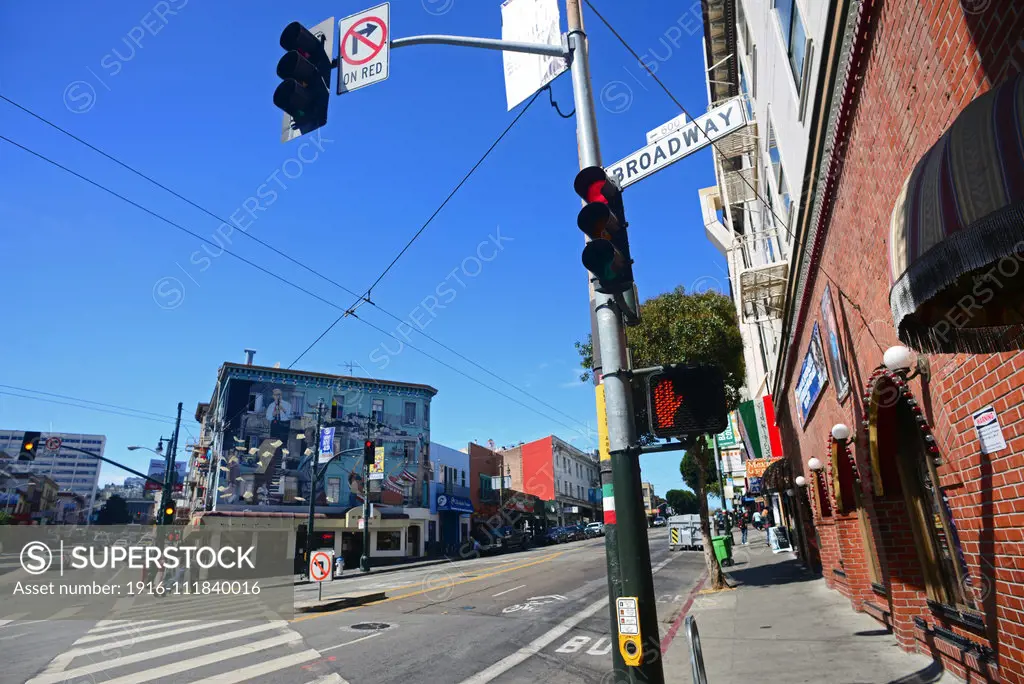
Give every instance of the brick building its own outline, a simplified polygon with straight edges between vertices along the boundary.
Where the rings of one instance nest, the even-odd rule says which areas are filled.
[[[969,681],[1024,682],[1024,367],[1020,264],[1024,257],[1024,49],[1024,8],[1006,0],[837,0],[828,33],[815,48],[824,60],[815,95],[808,103],[811,139],[800,201],[773,393],[797,506],[799,551],[850,604],[890,626],[901,646],[940,658],[945,668]]]

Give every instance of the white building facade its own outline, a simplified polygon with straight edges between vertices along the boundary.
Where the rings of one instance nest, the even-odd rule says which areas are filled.
[[[0,451],[10,457],[9,467],[15,471],[33,473],[49,477],[57,483],[60,492],[68,492],[81,496],[85,503],[85,511],[91,512],[94,506],[99,480],[101,460],[65,447],[74,447],[98,456],[104,456],[105,436],[101,435],[42,432],[32,461],[19,461],[17,456],[27,431],[21,430],[0,430]],[[47,448],[47,443],[56,444],[51,438],[60,438],[60,447],[52,451]]]
[[[779,349],[782,310],[793,249],[793,239],[810,141],[810,115],[817,93],[822,60],[820,45],[826,33],[827,4],[809,0],[703,0],[706,79],[710,107],[740,97],[750,123],[742,129],[717,142],[713,154],[717,185],[699,191],[707,237],[727,259],[731,294],[736,305],[743,340],[747,373],[745,399],[757,399],[770,393]]]

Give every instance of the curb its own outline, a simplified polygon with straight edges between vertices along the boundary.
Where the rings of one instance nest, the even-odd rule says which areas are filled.
[[[358,606],[382,600],[386,598],[386,592],[381,591],[379,592],[369,592],[357,596],[343,597],[315,602],[308,604],[300,604],[296,605],[295,609],[297,613],[314,613],[330,611],[345,608]]]

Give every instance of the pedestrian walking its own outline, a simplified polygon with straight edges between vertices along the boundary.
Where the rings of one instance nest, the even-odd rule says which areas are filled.
[[[762,520],[761,513],[755,510],[753,514],[753,525],[756,529],[761,530]]]
[[[748,541],[748,525],[745,513],[738,513],[736,525],[741,531],[741,545],[747,545]]]

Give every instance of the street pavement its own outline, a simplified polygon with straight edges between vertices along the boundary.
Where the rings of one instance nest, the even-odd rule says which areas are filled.
[[[307,683],[405,682],[498,683],[557,681],[561,684],[611,682],[611,641],[603,538],[487,557],[335,581],[353,592],[386,591],[386,600],[330,612],[297,615],[293,620],[218,619],[218,612],[226,598],[210,597],[206,619],[174,614],[173,606],[155,615],[151,607],[134,616],[129,608],[123,621],[92,622],[65,620],[26,623],[0,612],[0,681],[38,684],[230,682]],[[665,528],[649,532],[662,646],[681,619],[680,609],[690,604],[703,574],[703,556],[695,552],[669,552]]]

